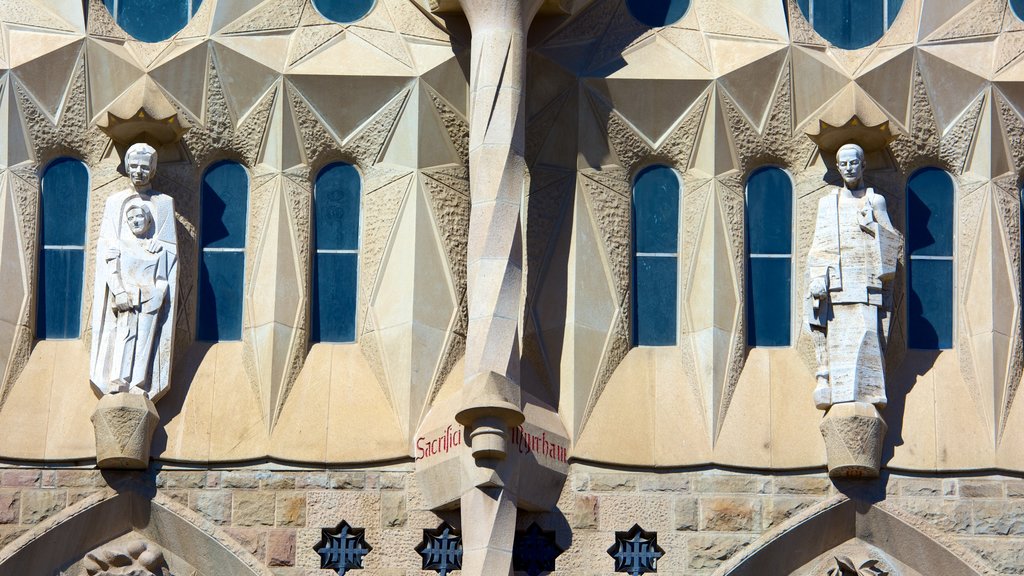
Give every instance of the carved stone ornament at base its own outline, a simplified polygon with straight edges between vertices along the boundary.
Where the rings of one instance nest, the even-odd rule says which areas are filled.
[[[157,546],[141,540],[135,540],[125,543],[111,544],[90,552],[83,563],[85,570],[82,576],[170,576],[162,550]]]
[[[106,469],[144,469],[148,468],[151,439],[160,418],[152,402],[143,394],[120,393],[104,395],[100,400],[92,417],[95,432],[97,455],[97,467]]]
[[[872,404],[861,402],[848,402],[833,405],[826,414],[819,426],[825,442],[829,475],[833,477],[860,478],[873,478],[879,475],[883,442],[887,430],[887,426],[877,408]]]

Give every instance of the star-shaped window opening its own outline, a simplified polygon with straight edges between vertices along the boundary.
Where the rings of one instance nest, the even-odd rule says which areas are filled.
[[[632,576],[637,576],[650,572],[655,574],[657,562],[664,554],[664,550],[657,545],[657,533],[645,531],[636,523],[629,531],[615,533],[616,542],[608,549],[608,553],[615,559],[615,572],[628,573]]]
[[[524,531],[516,533],[513,548],[513,570],[525,572],[529,576],[538,576],[546,572],[553,572],[556,568],[556,558],[565,550],[557,545],[554,531],[543,531],[535,521]]]
[[[343,576],[349,569],[358,570],[363,568],[362,564],[364,556],[373,549],[365,540],[365,529],[352,527],[343,519],[334,530],[327,528],[322,529],[322,537],[320,541],[313,549],[320,555],[321,563],[321,569],[330,569]]]
[[[461,533],[446,522],[442,523],[437,529],[423,529],[423,540],[414,548],[422,556],[422,570],[434,570],[442,576],[446,576],[452,571],[461,569],[461,565],[463,550]]]

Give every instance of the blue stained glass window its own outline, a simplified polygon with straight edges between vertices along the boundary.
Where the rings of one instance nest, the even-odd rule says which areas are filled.
[[[935,168],[925,168],[913,173],[907,184],[907,252],[909,257],[908,330],[908,347],[918,349],[947,349],[953,346],[953,234],[955,190],[951,176],[942,170]]]
[[[628,10],[638,21],[652,27],[660,27],[675,23],[685,15],[690,5],[690,0],[626,0]]]
[[[37,279],[36,324],[37,337],[41,339],[58,339],[77,338],[80,334],[82,292],[87,211],[90,186],[88,168],[80,160],[64,157],[52,161],[44,170],[41,178],[39,271]]]
[[[313,265],[313,280],[311,340],[323,342],[353,342],[355,338],[355,326],[359,237],[359,221],[361,178],[355,167],[345,163],[334,163],[322,169],[316,178],[314,204],[315,226],[315,257]]]
[[[241,339],[242,325],[246,226],[247,222],[249,178],[245,168],[236,162],[222,161],[209,168],[202,178],[200,238],[201,254],[199,284],[197,338],[203,341],[228,341]]]
[[[790,176],[778,167],[764,167],[753,172],[748,178],[746,192],[746,239],[748,252],[746,294],[747,343],[751,346],[789,346],[791,341],[792,230],[793,192]]]
[[[367,15],[374,6],[374,0],[313,0],[313,4],[320,13],[326,18],[335,22],[342,23],[348,23],[356,21]]]
[[[1014,15],[1019,19],[1024,21],[1024,0],[1009,0],[1009,4]]]
[[[633,338],[636,345],[675,345],[677,334],[678,247],[681,183],[675,171],[666,166],[657,165],[644,168],[634,180],[632,210],[634,255],[633,262]]]
[[[844,49],[855,49],[865,47],[879,40],[896,18],[904,0],[798,0],[798,4],[804,16],[822,37],[835,46]]]
[[[202,0],[103,0],[106,7],[121,28],[135,39],[146,42],[159,42],[171,37],[186,25],[199,8]]]

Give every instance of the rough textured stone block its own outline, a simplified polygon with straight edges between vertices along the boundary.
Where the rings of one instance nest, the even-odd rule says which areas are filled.
[[[942,479],[904,479],[900,481],[901,487],[900,493],[904,496],[919,497],[937,497],[943,494]]]
[[[667,491],[679,493],[689,492],[691,488],[691,480],[688,476],[684,476],[677,474],[658,474],[656,475],[645,475],[640,478],[639,487],[641,491]]]
[[[288,530],[271,530],[267,536],[267,562],[269,566],[293,566],[295,562],[296,548],[296,536],[294,531]]]
[[[959,481],[959,495],[966,498],[1004,498],[1004,485],[1001,481],[988,480],[963,479]]]
[[[295,479],[293,475],[287,475],[279,473],[267,472],[261,472],[256,474],[260,482],[260,488],[264,490],[291,490],[295,488]]]
[[[24,490],[21,495],[21,523],[26,524],[36,524],[58,513],[66,507],[67,495],[63,490],[40,490]]]
[[[925,520],[944,532],[967,534],[973,531],[974,524],[970,502],[925,498],[912,498],[900,501],[900,506],[907,511]]]
[[[306,498],[303,493],[277,493],[276,520],[276,525],[280,527],[300,527],[305,525],[305,516]]]
[[[232,489],[258,489],[260,482],[256,472],[240,471],[227,471],[222,473],[220,481],[220,487]]]
[[[635,476],[626,474],[605,474],[590,474],[589,490],[594,491],[634,491],[636,488],[636,480]]]
[[[702,498],[700,502],[701,516],[700,530],[705,531],[753,531],[760,523],[760,502],[752,498],[736,497],[719,497],[717,498]]]
[[[766,501],[763,508],[763,528],[766,530],[784,522],[790,518],[798,514],[803,510],[817,502],[817,500],[807,497],[799,497],[777,496]]]
[[[696,570],[706,570],[716,568],[724,561],[730,558],[748,544],[750,540],[742,536],[726,535],[702,535],[691,538],[688,542],[688,550],[690,555],[689,568]]]
[[[233,524],[239,526],[273,526],[275,521],[275,510],[276,500],[273,493],[260,491],[256,492],[242,491],[236,491],[233,497],[234,509],[232,515]]]
[[[0,524],[18,524],[20,516],[20,493],[15,491],[0,492]]]
[[[822,477],[784,477],[775,478],[775,492],[779,494],[798,495],[824,495],[828,493],[832,485],[828,478]]]
[[[980,535],[1024,535],[1024,503],[1018,502],[991,501],[975,502],[973,507],[975,523],[974,532]]]
[[[676,530],[685,531],[695,531],[698,529],[699,511],[698,500],[695,498],[686,497],[676,499],[674,504],[675,524]]]
[[[194,491],[190,498],[191,508],[203,515],[215,524],[227,524],[231,522],[232,502],[232,495],[230,491],[222,490]]]
[[[599,501],[596,496],[580,495],[575,498],[575,507],[573,517],[573,527],[577,529],[595,529],[598,525]]]
[[[96,470],[57,470],[55,482],[57,487],[78,488],[101,487],[107,485],[100,471]]]
[[[707,493],[768,493],[770,484],[768,479],[756,476],[725,474],[706,474],[699,477],[697,482],[698,492]]]
[[[342,489],[359,490],[364,489],[366,482],[366,474],[361,472],[337,472],[330,475],[330,487],[333,489]]]
[[[383,491],[381,494],[381,526],[384,528],[396,528],[404,526],[407,520],[406,497],[404,492],[394,491]]]
[[[0,482],[3,486],[18,487],[39,487],[41,484],[42,472],[38,470],[4,470],[0,476]]]

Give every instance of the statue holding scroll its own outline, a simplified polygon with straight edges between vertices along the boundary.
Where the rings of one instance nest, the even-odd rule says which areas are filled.
[[[157,151],[145,144],[135,144],[128,149],[124,163],[133,187],[114,194],[106,200],[96,253],[96,272],[93,306],[91,364],[90,377],[93,384],[105,394],[129,392],[155,399],[165,391],[169,383],[173,353],[174,319],[177,279],[177,248],[173,199],[151,189],[150,183],[157,167]]]
[[[886,405],[883,344],[880,336],[882,320],[891,306],[891,283],[902,247],[902,237],[891,224],[883,197],[863,184],[864,152],[857,144],[844,144],[837,152],[837,165],[846,186],[832,191],[819,201],[815,231],[807,262],[808,292],[805,315],[815,341],[818,368],[814,400],[818,409],[827,410],[834,404],[853,402],[870,404],[880,409]]]

